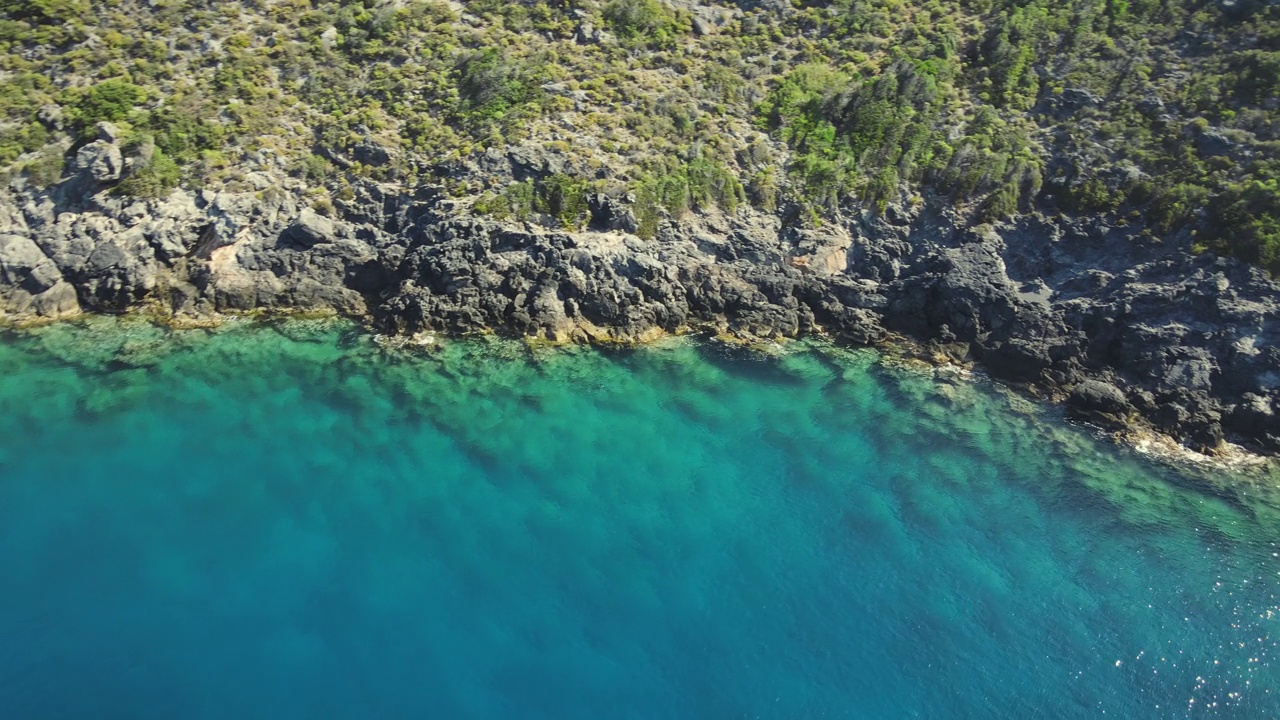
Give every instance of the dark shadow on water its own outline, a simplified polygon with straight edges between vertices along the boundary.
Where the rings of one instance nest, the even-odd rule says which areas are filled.
[[[720,343],[701,342],[699,346],[699,352],[702,358],[710,364],[738,378],[785,387],[789,386],[796,387],[808,385],[813,382],[812,378],[806,377],[785,367],[779,358],[754,349],[736,347]]]

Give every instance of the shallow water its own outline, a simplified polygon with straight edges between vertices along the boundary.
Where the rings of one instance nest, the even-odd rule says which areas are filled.
[[[1279,716],[1280,527],[1275,477],[1249,481],[1166,469],[1102,442],[986,385],[895,367],[872,353],[801,345],[769,358],[679,342],[628,352],[533,351],[512,342],[452,342],[433,354],[387,349],[343,323],[301,322],[170,333],[142,323],[98,320],[6,337],[0,352],[0,717],[263,718],[437,717],[441,718],[1234,717]]]

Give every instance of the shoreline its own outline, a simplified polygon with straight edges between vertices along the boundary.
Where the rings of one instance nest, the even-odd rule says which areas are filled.
[[[1071,414],[1063,392],[1046,394],[1042,388],[994,377],[977,363],[958,360],[929,343],[904,336],[889,336],[873,346],[850,343],[825,333],[791,338],[761,338],[725,332],[711,323],[685,326],[676,332],[658,332],[641,339],[599,341],[584,337],[553,341],[543,338],[511,335],[494,329],[464,334],[452,334],[426,331],[410,336],[381,333],[370,317],[353,317],[329,310],[263,309],[198,317],[179,317],[151,305],[120,313],[82,313],[66,317],[31,321],[0,315],[0,332],[24,332],[52,326],[110,318],[125,322],[144,322],[175,333],[217,329],[243,323],[267,325],[295,321],[317,321],[349,324],[369,336],[378,347],[411,352],[436,352],[447,343],[488,337],[521,344],[532,351],[576,348],[640,350],[671,341],[690,341],[758,355],[763,359],[780,357],[794,343],[811,345],[816,342],[839,351],[873,351],[887,368],[936,378],[954,378],[963,383],[984,383],[1014,403],[1026,403],[1027,408],[1009,410],[1033,415],[1045,411],[1059,415],[1056,419],[1076,430],[1135,453],[1170,469],[1200,473],[1219,471],[1253,481],[1280,466],[1280,458],[1225,441],[1212,453],[1199,452],[1138,418],[1131,417],[1124,427],[1107,427]]]
[[[19,323],[84,313],[152,313],[172,324],[204,325],[232,315],[335,313],[388,335],[464,336],[491,332],[551,344],[625,345],[697,329],[734,343],[817,335],[860,346],[910,343],[931,362],[970,364],[1035,396],[1066,404],[1075,417],[1119,431],[1130,429],[1136,419],[1197,451],[1212,453],[1225,441],[1280,457],[1280,286],[1262,271],[1231,258],[1193,252],[1189,237],[1148,243],[1140,225],[1109,225],[1106,218],[1050,216],[1033,211],[1005,223],[975,225],[942,197],[878,214],[839,214],[816,224],[798,221],[784,209],[692,212],[665,218],[647,240],[623,229],[633,211],[626,199],[593,194],[591,222],[578,227],[476,217],[468,206],[427,188],[392,188],[368,181],[329,217],[320,216],[299,196],[175,190],[168,198],[126,202],[104,185],[83,199],[18,185],[0,189],[0,204],[23,209],[0,224],[0,311]]]

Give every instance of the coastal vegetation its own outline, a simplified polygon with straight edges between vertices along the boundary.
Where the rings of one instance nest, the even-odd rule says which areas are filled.
[[[57,184],[102,121],[114,124],[133,153],[117,194],[158,197],[174,187],[238,187],[254,167],[283,167],[310,184],[318,210],[335,209],[360,177],[403,186],[436,185],[491,216],[581,226],[589,221],[589,193],[630,196],[638,235],[652,238],[666,220],[688,212],[732,211],[747,203],[802,223],[926,202],[949,205],[983,223],[1031,212],[1106,215],[1117,224],[1141,224],[1152,239],[1185,233],[1198,244],[1280,272],[1280,6],[1253,0],[861,0],[698,3],[664,0],[481,0],[465,3],[428,0],[253,0],[231,3],[203,0],[1,0],[0,5],[0,166],[41,186]],[[486,169],[484,158],[518,148],[532,159],[529,172],[517,179]]]

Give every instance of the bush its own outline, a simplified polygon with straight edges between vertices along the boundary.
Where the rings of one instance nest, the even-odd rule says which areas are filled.
[[[508,59],[496,47],[466,54],[455,66],[459,93],[463,101],[461,118],[465,124],[473,126],[490,124],[503,119],[518,106],[534,101],[540,97],[540,87],[535,73],[529,70],[526,66]]]
[[[1180,183],[1162,191],[1158,191],[1149,210],[1149,216],[1158,229],[1164,232],[1169,232],[1190,221],[1194,213],[1207,205],[1211,194],[1207,188],[1194,184]]]
[[[1269,215],[1264,215],[1254,219],[1248,229],[1251,233],[1258,252],[1258,262],[1274,275],[1280,275],[1280,218]]]
[[[772,169],[765,169],[753,175],[746,188],[747,195],[753,206],[762,211],[769,213],[775,212],[777,206],[778,188]]]
[[[75,106],[75,121],[77,126],[82,129],[91,127],[102,121],[119,121],[125,119],[129,112],[146,98],[145,89],[119,79],[110,79],[97,84],[79,99]]]
[[[49,134],[41,124],[33,122],[29,122],[18,125],[7,127],[0,125],[0,165],[6,165],[15,161],[20,155],[40,149],[49,139]]]
[[[1100,178],[1090,177],[1067,189],[1060,199],[1062,206],[1071,210],[1090,212],[1108,212],[1116,210],[1125,200],[1123,191],[1117,188],[1112,188]]]
[[[65,167],[65,157],[59,148],[48,148],[43,151],[33,160],[24,167],[26,172],[37,188],[45,188],[57,183],[62,179]]]
[[[586,220],[589,214],[586,199],[589,184],[586,180],[562,174],[555,174],[538,181],[532,202],[533,209],[537,211],[557,218],[567,228],[575,228],[581,226]],[[519,189],[514,199],[523,201],[525,191]]]
[[[26,19],[39,23],[64,23],[82,19],[89,11],[89,0],[2,0],[0,4],[0,13],[16,19]]]
[[[1238,61],[1241,68],[1240,78],[1237,87],[1237,93],[1242,97],[1253,102],[1260,102],[1270,97],[1280,95],[1280,52],[1251,51],[1242,54]]]
[[[1252,180],[1230,187],[1211,203],[1210,212],[1211,226],[1215,233],[1215,248],[1264,267],[1274,274],[1280,274],[1280,181],[1273,177],[1262,180]]]
[[[191,162],[199,158],[202,152],[219,148],[222,144],[224,130],[220,125],[206,121],[202,116],[203,107],[193,107],[180,110],[166,107],[151,112],[144,123],[154,136],[156,145],[177,162],[182,163]]]
[[[982,216],[984,220],[990,222],[1006,218],[1018,212],[1021,193],[1017,185],[1011,182],[1004,182],[993,192],[989,195],[982,208]]]
[[[333,165],[329,160],[319,155],[312,154],[300,159],[297,169],[307,181],[318,185],[323,184],[333,173]]]
[[[662,45],[670,42],[678,35],[679,25],[673,13],[659,0],[615,0],[604,8],[603,16],[609,29],[625,40],[647,42]]]
[[[693,209],[709,210],[717,206],[731,213],[746,199],[747,193],[732,171],[719,161],[699,153],[684,163],[672,160],[653,166],[633,184],[632,189],[637,198],[632,210],[636,215],[639,237],[653,238],[664,215],[676,218]],[[774,202],[775,189],[762,185],[756,189],[768,195],[767,202]],[[761,176],[761,183],[769,183]]]
[[[887,204],[897,193],[899,189],[899,177],[896,168],[891,166],[882,169],[867,186],[865,193],[865,199],[874,202],[878,211],[883,212]]]
[[[497,195],[487,195],[478,200],[472,208],[476,213],[491,216],[498,220],[513,219],[524,221],[531,215],[534,209],[535,195],[535,184],[530,181],[512,183],[505,188]]]
[[[163,197],[177,186],[181,178],[181,172],[176,162],[165,154],[161,148],[155,147],[146,165],[133,171],[117,186],[116,191],[123,195],[141,198]]]

